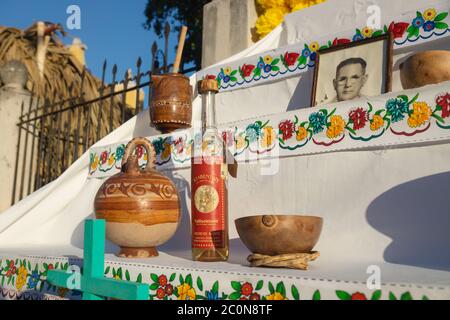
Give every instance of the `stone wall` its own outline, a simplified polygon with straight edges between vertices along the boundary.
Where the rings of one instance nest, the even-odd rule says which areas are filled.
[[[204,6],[203,13],[203,33],[202,56],[202,68],[212,65],[241,51],[247,48],[254,43],[254,26],[257,19],[257,14],[254,0],[216,0]]]

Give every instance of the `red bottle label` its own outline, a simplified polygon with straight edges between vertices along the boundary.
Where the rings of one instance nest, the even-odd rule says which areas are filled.
[[[225,223],[226,219],[225,196],[225,182],[222,173],[222,169],[223,157],[208,158],[209,161],[199,158],[195,159],[192,164],[192,205],[191,209],[192,215],[192,247],[198,249],[202,249],[225,248]]]

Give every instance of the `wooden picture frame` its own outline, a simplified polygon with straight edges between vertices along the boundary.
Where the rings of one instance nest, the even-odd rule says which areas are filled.
[[[342,101],[351,100],[353,99],[343,99],[343,96],[339,97],[337,86],[337,75],[339,67],[341,63],[350,62],[346,65],[352,64],[352,65],[360,63],[363,67],[362,63],[354,61],[363,59],[366,65],[363,69],[365,79],[358,91],[359,96],[365,84],[369,82],[370,76],[370,67],[361,55],[364,46],[383,41],[383,53],[381,69],[382,75],[381,77],[380,92],[366,96],[369,96],[386,93],[392,90],[393,47],[393,39],[390,33],[383,35],[336,46],[317,51],[316,64],[314,70],[314,78],[311,96],[311,106],[315,106],[324,103],[332,103]],[[318,93],[319,81],[322,81],[322,77],[326,78],[326,74],[328,77],[335,76],[332,82],[334,87],[336,98],[330,101],[321,100],[318,103],[316,97]],[[336,60],[336,66],[334,70],[324,70],[321,74],[321,61],[323,62],[328,55],[332,55],[342,50],[346,50],[345,54],[350,57],[340,61]],[[333,61],[327,61],[327,67],[333,65]],[[369,88],[372,93],[378,88]],[[349,52],[353,52],[358,56],[351,56]],[[380,81],[370,80],[378,85]],[[373,56],[373,51],[366,54]],[[379,77],[373,71],[374,77]],[[324,98],[329,98],[326,92]],[[377,68],[374,65],[372,70]],[[330,87],[329,80],[327,86]],[[369,73],[366,72],[369,68]],[[346,95],[351,97],[351,94]]]

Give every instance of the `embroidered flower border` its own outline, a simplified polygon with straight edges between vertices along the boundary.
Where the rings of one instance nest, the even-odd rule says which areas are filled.
[[[408,43],[413,43],[419,40],[427,40],[433,37],[440,37],[445,35],[449,31],[448,18],[448,11],[443,11],[439,12],[434,8],[430,8],[422,12],[417,10],[415,17],[408,22],[393,21],[385,25],[380,29],[373,29],[369,27],[359,28],[355,30],[353,35],[345,37],[337,37],[332,40],[324,41],[314,41],[310,43],[297,46],[292,46],[290,50],[283,49],[277,50],[272,54],[268,53],[253,57],[253,62],[248,62],[240,64],[231,64],[204,70],[199,72],[197,76],[200,79],[210,78],[218,81],[220,91],[239,88],[244,85],[259,84],[263,81],[268,80],[272,80],[305,71],[315,65],[318,50],[326,49],[338,45],[375,37],[391,33],[394,40],[394,46],[402,46]]]
[[[428,131],[433,131],[428,137],[435,135],[443,139],[441,131],[450,129],[450,95],[449,91],[439,92],[444,86],[436,86],[435,90],[409,95],[388,96],[383,104],[371,102],[358,102],[353,106],[312,108],[278,115],[222,129],[222,137],[228,149],[238,161],[243,160],[250,153],[256,154],[260,157],[267,157],[324,152],[349,148],[375,145],[377,140],[385,142],[393,141],[397,144],[410,141],[412,136],[425,136]],[[194,140],[202,138],[198,135],[192,138],[190,130],[171,136],[158,136],[149,138],[156,151],[156,165],[161,169],[165,168],[189,166]],[[124,147],[123,143],[116,146],[107,146],[90,150],[89,176],[106,176],[114,174],[120,170]],[[141,165],[145,164],[147,160],[144,150],[136,150]],[[279,155],[273,155],[272,151],[277,148],[281,149]]]
[[[200,272],[183,272],[166,270],[165,272],[148,272],[130,267],[106,265],[104,272],[105,276],[114,279],[132,281],[149,284],[149,300],[317,300],[326,299],[349,300],[412,300],[417,299],[428,300],[428,291],[426,294],[415,288],[408,290],[401,288],[393,289],[368,290],[366,284],[361,284],[358,289],[354,285],[344,291],[341,283],[339,290],[332,286],[328,288],[306,289],[294,281],[273,281],[273,277],[246,277],[246,282],[236,277],[223,280],[216,280],[213,275],[209,276],[204,275]],[[60,298],[80,299],[82,294],[80,291],[57,287],[50,284],[46,281],[47,271],[53,269],[68,270],[69,264],[63,261],[52,263],[25,258],[1,258],[0,263],[0,298],[15,299],[48,299],[52,296]]]

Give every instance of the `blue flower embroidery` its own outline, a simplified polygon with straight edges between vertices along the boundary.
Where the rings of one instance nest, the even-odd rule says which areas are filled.
[[[416,17],[413,21],[412,23],[414,26],[419,28],[420,27],[424,24],[425,21],[424,20],[422,17]]]
[[[394,99],[389,99],[386,104],[386,108],[387,112],[391,115],[392,122],[397,122],[402,120],[406,117],[405,116],[404,114],[408,113],[408,107],[407,102],[399,98],[392,98]]]
[[[326,124],[326,118],[325,116],[321,111],[313,113],[309,116],[309,122],[313,129],[313,133],[315,134],[319,133],[323,131]]]
[[[220,300],[217,292],[207,291],[206,290],[206,294],[207,300]]]
[[[123,157],[125,150],[124,145],[121,145],[117,147],[116,152],[116,158],[117,160],[121,160]]]
[[[253,142],[257,140],[261,133],[261,129],[259,125],[255,124],[250,124],[246,129],[246,135],[248,139],[249,142]]]
[[[423,25],[423,29],[428,32],[429,32],[435,29],[435,22],[433,21],[428,21]]]
[[[28,280],[28,286],[30,289],[34,289],[37,285],[38,281],[39,283],[40,277],[38,271],[34,270],[36,271],[33,271]]]

